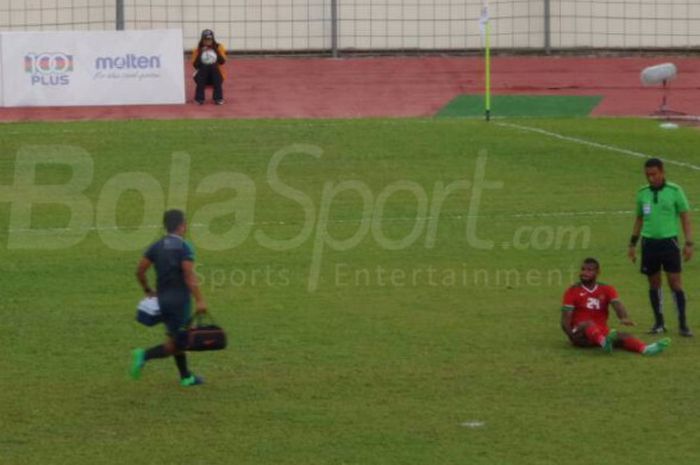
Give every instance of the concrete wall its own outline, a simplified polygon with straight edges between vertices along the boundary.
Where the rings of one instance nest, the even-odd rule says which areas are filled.
[[[592,1],[552,0],[552,46],[557,47],[631,47],[635,48],[674,47],[700,47],[700,0],[640,0]]]
[[[331,45],[331,0],[124,0],[127,29],[168,28],[183,28],[186,49],[194,46],[203,28],[214,28],[219,39],[232,49],[246,51],[271,50],[311,50],[328,49]],[[700,46],[700,0],[551,0],[551,45],[555,48],[588,47],[620,47],[639,48]],[[478,24],[482,0],[338,0],[339,44],[340,49],[461,49],[482,47]],[[115,0],[0,0],[0,30],[113,29],[115,21]],[[491,0],[490,10],[493,21],[493,46],[501,48],[543,48],[545,41],[544,0]]]

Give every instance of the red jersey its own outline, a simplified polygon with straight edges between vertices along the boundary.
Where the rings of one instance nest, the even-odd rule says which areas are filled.
[[[573,318],[572,325],[575,326],[586,321],[591,321],[600,326],[607,327],[608,311],[608,307],[611,302],[618,300],[618,293],[614,287],[601,283],[597,283],[591,288],[587,288],[581,282],[570,287],[564,294],[562,311],[573,311]]]

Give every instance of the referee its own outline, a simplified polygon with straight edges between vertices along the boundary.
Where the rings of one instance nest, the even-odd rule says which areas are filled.
[[[645,162],[645,173],[649,184],[638,191],[636,199],[636,216],[628,251],[629,259],[636,262],[636,247],[641,234],[641,247],[642,251],[641,272],[649,278],[649,298],[653,310],[655,322],[649,333],[656,334],[666,332],[662,305],[661,274],[662,269],[666,272],[668,283],[674,298],[678,314],[680,335],[687,337],[694,336],[686,322],[686,298],[682,287],[681,270],[681,252],[685,261],[690,260],[693,254],[692,232],[688,201],[683,190],[679,185],[666,181],[663,163],[660,159],[652,158]],[[685,240],[682,252],[678,241],[679,225],[679,216]]]

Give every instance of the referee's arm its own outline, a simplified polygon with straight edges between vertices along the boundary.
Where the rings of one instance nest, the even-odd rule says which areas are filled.
[[[693,244],[692,227],[690,215],[688,211],[680,213],[681,222],[684,234],[685,240],[685,244],[683,250],[684,261],[687,261],[691,259],[693,255]]]
[[[636,262],[636,246],[640,236],[643,223],[643,219],[640,215],[636,216],[630,241],[628,249],[628,256],[633,263]]]

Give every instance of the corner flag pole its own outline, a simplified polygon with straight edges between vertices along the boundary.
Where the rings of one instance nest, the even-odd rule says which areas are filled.
[[[488,18],[485,27],[485,117],[486,121],[490,121],[491,113],[491,64],[490,41],[491,24]]]
[[[491,27],[488,6],[488,0],[484,0],[482,7],[481,15],[479,21],[483,40],[484,38],[485,52],[485,117],[486,121],[490,121],[491,113],[491,58],[490,43]]]

